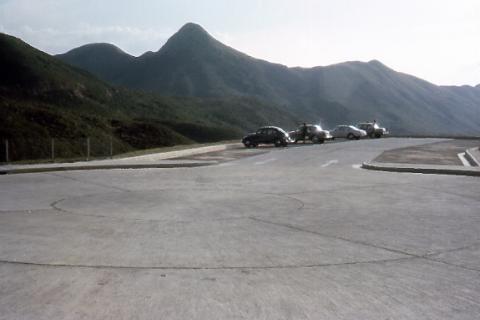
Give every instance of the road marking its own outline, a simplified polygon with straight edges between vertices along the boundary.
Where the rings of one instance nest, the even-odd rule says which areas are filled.
[[[270,158],[272,159],[268,159],[263,161],[259,161],[254,163],[256,165],[262,165],[278,160],[275,158]]]
[[[467,167],[471,167],[471,165],[467,159],[465,157],[465,153],[461,153],[457,154],[457,155],[461,161],[463,165]]]
[[[338,160],[331,160],[321,166],[323,168],[330,166],[330,165],[338,163]]]

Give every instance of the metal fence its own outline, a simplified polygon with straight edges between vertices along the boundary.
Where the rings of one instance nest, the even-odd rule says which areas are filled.
[[[103,138],[88,137],[84,138],[73,139],[53,138],[35,138],[13,139],[0,139],[0,163],[7,163],[23,161],[47,162],[64,161],[87,160],[106,158],[110,158],[118,154],[132,150],[125,147],[125,145],[110,137]]]

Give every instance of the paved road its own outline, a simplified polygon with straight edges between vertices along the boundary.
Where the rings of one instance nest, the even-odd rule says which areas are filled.
[[[480,179],[472,177],[392,173],[360,170],[359,163],[373,159],[385,150],[439,141],[431,139],[380,139],[278,149],[264,148],[267,152],[207,167],[168,169],[106,170],[0,176],[0,319],[407,319],[477,319],[480,311]]]

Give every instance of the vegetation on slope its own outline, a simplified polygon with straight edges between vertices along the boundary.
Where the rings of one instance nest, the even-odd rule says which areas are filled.
[[[353,123],[376,119],[396,134],[480,134],[480,89],[476,87],[447,87],[437,86],[417,78],[397,72],[374,60],[367,63],[359,62],[348,62],[330,66],[306,69],[292,68],[253,58],[222,44],[207,33],[201,26],[190,23],[180,29],[158,52],[146,54],[137,58],[128,57],[129,61],[116,64],[115,71],[121,70],[121,75],[103,78],[116,84],[138,89],[147,90],[165,95],[175,95],[205,97],[251,96],[284,106],[284,110],[308,122],[319,122],[328,127],[343,123]],[[115,56],[122,55],[117,51],[113,54],[90,47],[83,47],[81,56],[73,57],[74,51],[58,56],[72,64],[94,72],[99,71],[85,60],[95,56],[99,59],[121,60]]]
[[[122,152],[142,148],[147,148],[197,142],[206,142],[239,138],[246,132],[260,125],[274,123],[280,125],[295,126],[295,118],[287,112],[280,111],[280,107],[266,104],[253,98],[240,97],[216,98],[185,98],[163,97],[150,93],[146,93],[119,88],[106,84],[87,72],[67,65],[63,62],[33,48],[16,38],[0,34],[0,64],[2,71],[0,75],[0,138],[10,140],[10,159],[21,159],[31,157],[47,157],[51,154],[48,139],[53,138],[65,142],[62,148],[66,156],[70,154],[81,154],[85,148],[83,143],[68,143],[68,141],[83,141],[87,136],[103,141],[112,140],[116,151]],[[4,159],[4,148],[0,148],[0,159]]]

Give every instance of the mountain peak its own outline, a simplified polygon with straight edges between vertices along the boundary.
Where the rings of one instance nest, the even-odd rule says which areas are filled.
[[[107,43],[94,43],[92,44],[88,44],[75,49],[73,49],[64,54],[56,55],[57,58],[74,66],[85,69],[95,75],[107,81],[113,81],[119,72],[127,65],[135,59],[134,57],[126,53],[114,45]]]
[[[215,40],[202,26],[194,23],[187,23],[176,33],[170,38],[168,42],[175,41],[194,41],[194,42]]]
[[[163,50],[186,48],[196,48],[203,47],[206,45],[214,43],[216,41],[204,28],[197,24],[193,23],[187,23],[176,33],[169,39],[162,49]]]
[[[208,32],[200,25],[195,23],[189,22],[190,23],[186,23],[183,27],[182,26],[178,32],[179,33],[191,33],[204,34],[208,34]]]
[[[368,61],[368,64],[374,66],[376,66],[384,68],[389,68],[380,61],[375,59],[373,60]]]
[[[92,44],[87,44],[71,50],[64,54],[62,55],[83,54],[110,54],[123,55],[130,56],[130,55],[126,53],[115,45],[108,43],[90,43]]]

